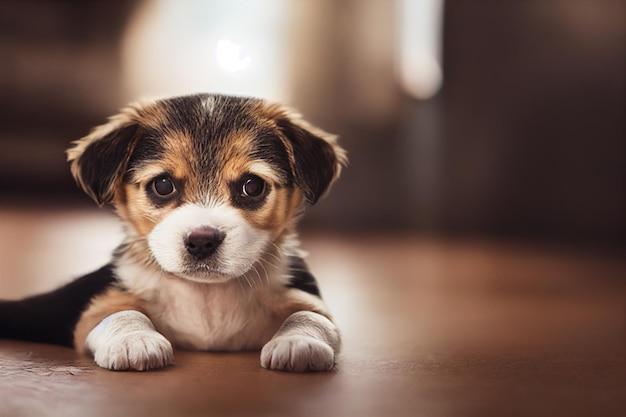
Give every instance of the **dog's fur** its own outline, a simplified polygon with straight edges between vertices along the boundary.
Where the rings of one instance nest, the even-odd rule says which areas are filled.
[[[300,254],[295,227],[306,206],[316,203],[338,176],[347,158],[334,137],[310,125],[289,109],[257,99],[204,94],[134,103],[78,141],[67,151],[72,173],[85,192],[101,206],[111,204],[125,227],[126,237],[108,265],[53,292],[14,302],[0,302],[0,337],[70,345],[93,357],[99,366],[113,370],[161,368],[173,362],[172,345],[187,349],[224,351],[261,349],[261,366],[271,369],[297,371],[332,369],[341,339],[320,293]]]

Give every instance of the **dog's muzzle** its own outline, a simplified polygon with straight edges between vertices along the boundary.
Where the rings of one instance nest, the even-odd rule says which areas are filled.
[[[225,237],[225,233],[217,229],[210,227],[204,227],[190,231],[184,239],[184,245],[188,253],[198,260],[204,259],[212,255],[223,241]]]

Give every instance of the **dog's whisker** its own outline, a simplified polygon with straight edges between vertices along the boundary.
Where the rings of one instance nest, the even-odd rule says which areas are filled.
[[[255,288],[255,281],[253,276],[247,276],[249,284],[251,289]],[[257,272],[255,268],[254,270],[257,274],[258,276],[258,270]]]
[[[264,271],[263,278],[257,269],[255,267],[255,271],[256,271],[259,278],[260,284],[264,284],[268,287],[270,286],[269,275],[267,269],[263,266],[262,262],[259,262],[258,264]],[[264,276],[265,278],[265,282],[263,279]]]
[[[258,262],[260,263],[264,263],[266,264],[274,270],[279,270],[281,269],[279,264],[276,264],[267,259],[262,259]],[[282,264],[282,260],[278,260],[281,264]]]
[[[249,273],[245,273],[242,277],[243,277],[247,285],[250,289],[253,289],[254,287],[252,282],[252,278]],[[254,265],[250,270],[250,271],[254,271]]]
[[[253,267],[254,273],[255,271],[256,277],[256,279],[254,277],[251,277],[252,280],[255,284],[255,288],[258,284],[259,285],[259,286],[263,284],[262,277],[259,271],[256,266]],[[257,284],[257,280],[255,280],[258,279],[258,283]]]
[[[285,261],[281,258],[273,254],[270,253],[266,254],[266,255],[276,260],[279,264]],[[265,259],[266,262],[272,266],[278,268],[278,265],[271,263],[269,259]]]

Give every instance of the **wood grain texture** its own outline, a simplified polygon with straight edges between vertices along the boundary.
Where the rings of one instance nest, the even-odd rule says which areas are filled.
[[[410,236],[373,236],[307,235],[302,246],[311,254],[307,260],[343,334],[344,345],[335,370],[327,373],[293,375],[260,369],[258,352],[230,353],[175,352],[175,365],[160,371],[142,373],[104,371],[70,349],[12,341],[0,341],[0,416],[204,416],[208,415],[303,416],[623,416],[626,393],[625,338],[625,291],[626,263],[623,253],[607,253],[541,245],[485,241],[424,239]],[[10,277],[0,274],[0,298],[6,285],[12,292],[34,292],[38,287],[18,288],[27,278],[17,273]],[[31,236],[56,218],[38,215],[23,225]],[[47,255],[71,262],[67,248],[49,245]],[[18,244],[15,254],[0,253],[0,265],[7,256],[21,256],[24,262],[36,262],[37,254],[21,252]],[[7,247],[10,236],[0,235]]]

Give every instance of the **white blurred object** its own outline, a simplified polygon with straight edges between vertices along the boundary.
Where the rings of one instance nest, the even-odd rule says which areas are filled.
[[[242,53],[243,47],[237,43],[226,39],[222,39],[217,42],[216,53],[216,59],[220,67],[226,71],[231,72],[241,71],[247,69],[250,65],[252,60],[250,55]]]
[[[401,85],[409,94],[419,99],[427,99],[433,97],[440,89],[443,83],[443,78],[441,61],[442,37],[443,0],[398,0],[397,5],[398,29],[396,66]]]
[[[123,77],[125,98],[129,100],[144,96],[163,96],[205,92],[256,96],[284,102],[289,98],[286,55],[287,47],[287,24],[288,0],[236,0],[222,1],[196,0],[149,0],[142,3],[130,20],[123,46]]]

